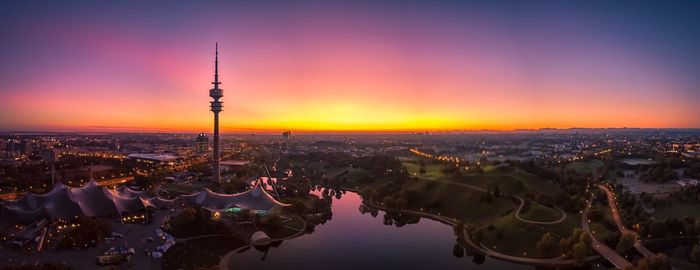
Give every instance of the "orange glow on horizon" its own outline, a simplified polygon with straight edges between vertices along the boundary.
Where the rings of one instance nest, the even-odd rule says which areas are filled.
[[[219,9],[219,4],[199,10],[174,16],[159,12],[169,8],[154,4],[158,11],[137,15],[130,12],[99,16],[104,9],[86,10],[69,8],[63,13],[44,12],[41,16],[14,16],[12,23],[0,29],[9,38],[1,51],[6,58],[0,69],[0,131],[143,131],[212,132],[213,122],[208,93],[213,77],[214,44],[218,41],[223,108],[220,124],[224,132],[335,131],[394,131],[501,130],[550,128],[700,128],[700,97],[694,63],[689,63],[695,50],[680,55],[676,48],[690,34],[667,40],[666,34],[650,41],[668,41],[671,47],[663,50],[609,29],[599,26],[599,17],[579,21],[552,11],[552,23],[542,24],[540,16],[515,18],[508,13],[497,16],[467,16],[458,8],[410,6],[375,8],[324,7],[244,8]],[[532,25],[519,25],[517,21],[526,19]],[[39,7],[25,9],[30,14]]]

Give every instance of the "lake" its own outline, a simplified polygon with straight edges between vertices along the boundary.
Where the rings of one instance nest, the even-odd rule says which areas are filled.
[[[380,211],[376,218],[368,213],[362,214],[359,210],[362,201],[359,195],[348,192],[339,199],[333,199],[332,210],[333,214],[332,219],[323,224],[317,225],[313,233],[282,242],[280,246],[270,248],[266,253],[252,248],[232,256],[229,262],[229,269],[396,269],[400,268],[415,269],[535,269],[533,266],[521,265],[486,257],[477,258],[480,264],[474,263],[474,257],[466,255],[461,258],[453,256],[453,250],[456,240],[452,227],[429,219],[421,219],[417,224],[410,224],[400,227],[384,225],[384,213]]]

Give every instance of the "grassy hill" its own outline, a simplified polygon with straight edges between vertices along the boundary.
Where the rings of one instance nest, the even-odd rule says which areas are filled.
[[[532,202],[529,209],[520,214],[521,218],[534,221],[540,221],[545,222],[558,220],[563,214],[558,210],[538,203]]]

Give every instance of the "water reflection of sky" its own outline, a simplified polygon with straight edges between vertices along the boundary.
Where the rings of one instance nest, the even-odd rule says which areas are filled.
[[[407,225],[400,228],[383,225],[383,212],[373,218],[369,213],[362,215],[358,209],[362,199],[354,193],[347,193],[339,200],[333,199],[333,218],[326,223],[316,226],[315,232],[282,243],[279,248],[271,248],[263,262],[263,252],[250,250],[232,257],[230,261],[231,269],[394,269],[398,268],[415,269],[533,269],[533,267],[514,264],[489,258],[481,265],[474,264],[471,257],[457,258],[453,256],[453,247],[456,239],[451,227],[426,219],[421,219],[419,223]]]

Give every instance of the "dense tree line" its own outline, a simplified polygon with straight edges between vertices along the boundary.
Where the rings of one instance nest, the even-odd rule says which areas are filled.
[[[630,266],[623,269],[625,270],[670,270],[672,269],[667,256],[664,254],[659,254],[648,258],[644,257],[638,261],[636,266]]]
[[[640,181],[645,182],[664,183],[675,180],[678,180],[679,178],[678,174],[669,166],[663,165],[654,166],[646,171],[642,172],[639,178]]]
[[[696,179],[700,179],[700,161],[695,161],[686,168],[684,169],[683,174],[684,177]]]
[[[537,255],[543,258],[550,258],[562,256],[575,259],[580,263],[591,253],[591,247],[592,239],[590,235],[579,228],[575,228],[572,232],[570,236],[557,240],[551,233],[545,233],[539,241],[535,244],[535,248]]]

